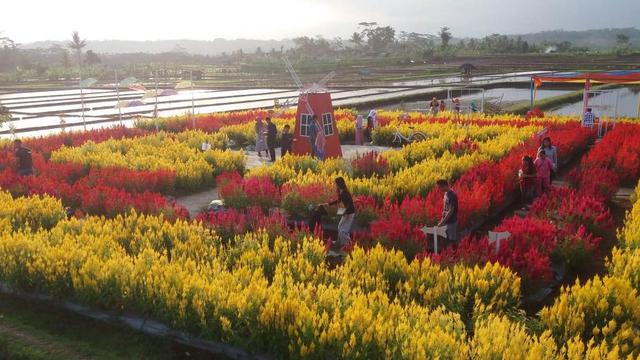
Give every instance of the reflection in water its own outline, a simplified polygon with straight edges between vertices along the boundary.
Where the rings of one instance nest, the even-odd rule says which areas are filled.
[[[590,98],[589,103],[596,115],[596,116],[613,117],[616,115],[616,99],[617,101],[617,113],[618,117],[638,117],[638,103],[640,100],[640,87],[623,87],[619,88],[611,89],[611,92],[606,92],[602,94],[596,95]],[[551,113],[563,115],[574,115],[582,113],[583,104],[582,100],[569,104],[563,105],[551,110]]]

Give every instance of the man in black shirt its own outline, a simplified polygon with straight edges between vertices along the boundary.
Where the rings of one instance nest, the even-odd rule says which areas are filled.
[[[277,130],[276,125],[272,122],[270,117],[266,117],[267,127],[267,145],[270,156],[271,162],[275,162],[276,158],[275,148],[276,144]]]
[[[458,236],[457,232],[458,222],[458,209],[459,207],[457,194],[451,189],[448,181],[443,179],[437,181],[437,186],[444,194],[444,202],[442,218],[438,224],[438,226],[446,226],[447,238],[454,243],[458,243]]]
[[[17,166],[17,170],[18,174],[24,176],[33,175],[33,166],[32,159],[31,150],[23,146],[21,140],[17,139],[14,142],[14,147]]]
[[[293,139],[293,134],[290,133],[290,127],[288,124],[284,126],[282,134],[281,145],[281,156],[283,156],[288,153],[291,153],[292,149]]]

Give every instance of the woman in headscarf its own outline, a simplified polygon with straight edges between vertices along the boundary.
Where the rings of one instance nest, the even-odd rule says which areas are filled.
[[[363,143],[363,116],[361,115],[357,115],[355,123],[355,144],[358,145],[362,145]]]
[[[255,125],[256,141],[255,149],[259,157],[262,157],[262,151],[264,151],[266,156],[268,155],[267,150],[267,146],[265,138],[265,134],[266,130],[265,126],[261,118],[257,116]]]

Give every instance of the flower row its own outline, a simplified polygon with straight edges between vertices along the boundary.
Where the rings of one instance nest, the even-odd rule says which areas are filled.
[[[413,165],[408,163],[402,150],[389,150],[379,154],[387,163],[389,171],[384,176],[358,177],[357,168],[355,173],[352,165],[342,160],[330,160],[322,162],[306,157],[286,157],[272,166],[264,166],[251,169],[247,176],[269,177],[277,185],[304,186],[315,184],[323,184],[330,187],[335,176],[343,176],[353,194],[374,197],[379,204],[386,198],[402,199],[407,196],[426,195],[439,178],[455,178],[479,163],[504,156],[509,150],[532,136],[532,131],[538,128],[523,127],[518,129],[507,128],[499,135],[484,142],[478,143],[477,150],[458,156],[449,152],[448,147],[452,144],[436,140],[422,142],[413,148],[423,146],[430,154]]]
[[[497,161],[484,161],[462,174],[453,186],[460,200],[458,216],[459,226],[464,229],[484,220],[492,213],[515,198],[515,192],[518,187],[518,171],[523,155],[534,153],[540,144],[540,138],[534,137],[523,144],[514,148],[505,156]],[[378,220],[372,224],[370,233],[359,233],[356,237],[362,244],[382,242],[391,247],[403,249],[410,256],[427,250],[427,237],[419,230],[424,226],[431,226],[440,219],[442,208],[442,192],[433,188],[426,196],[408,196],[398,202],[386,200],[374,218]],[[544,134],[553,138],[561,156],[569,158],[586,147],[591,133],[574,125],[565,125]]]
[[[34,194],[48,194],[61,200],[63,204],[79,214],[87,213],[112,217],[118,214],[132,209],[151,214],[165,214],[167,218],[188,217],[185,209],[167,200],[162,194],[174,194],[176,179],[173,171],[136,171],[123,168],[87,168],[81,164],[71,163],[58,163],[44,160],[44,155],[38,152],[32,152],[33,163],[38,176],[20,176],[14,171],[13,160],[6,152],[0,154],[0,161],[7,165],[0,173],[0,187],[15,196]]]
[[[577,336],[594,344],[600,344],[604,353],[611,357],[613,353],[622,357],[637,357],[640,353],[640,303],[638,267],[640,255],[632,244],[635,239],[631,232],[627,232],[637,220],[632,210],[619,234],[621,249],[613,249],[613,255],[607,266],[608,272],[603,277],[598,276],[583,283],[578,280],[573,286],[563,288],[555,302],[540,313],[541,319],[560,343]],[[637,125],[620,125],[611,132],[587,154],[581,163],[580,172],[586,172],[587,176],[579,176],[583,179],[606,170],[613,171],[614,182],[628,181],[635,171],[635,181],[637,181],[637,167],[627,160],[640,152],[640,142],[634,139],[640,130]],[[593,192],[594,188],[589,186],[580,190],[594,194],[602,202],[609,201],[614,192],[608,190],[604,192]],[[593,221],[576,216],[573,220],[584,223],[586,228],[593,231]],[[585,207],[576,204],[575,214],[585,214]],[[621,168],[625,169],[623,173],[618,172]],[[598,213],[592,213],[592,218]]]
[[[223,134],[207,134],[197,131],[187,131],[182,133],[170,134],[161,132],[154,134],[131,139],[109,140],[98,143],[89,141],[78,147],[68,147],[64,146],[54,151],[51,155],[51,161],[59,163],[72,163],[81,164],[88,168],[103,168],[116,167],[140,171],[172,171],[176,177],[176,186],[178,190],[189,191],[194,191],[207,186],[211,186],[215,175],[225,171],[244,171],[245,158],[243,152],[235,152],[228,150],[220,150],[226,147],[227,139]],[[205,142],[211,144],[213,149],[205,151],[200,151],[200,145]]]

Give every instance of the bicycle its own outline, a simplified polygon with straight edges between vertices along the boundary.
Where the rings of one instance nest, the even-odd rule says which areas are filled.
[[[392,143],[399,143],[401,146],[404,141],[409,144],[415,141],[424,141],[428,138],[426,134],[421,132],[414,132],[414,127],[408,127],[412,131],[405,137],[400,131],[397,127],[393,138]]]

